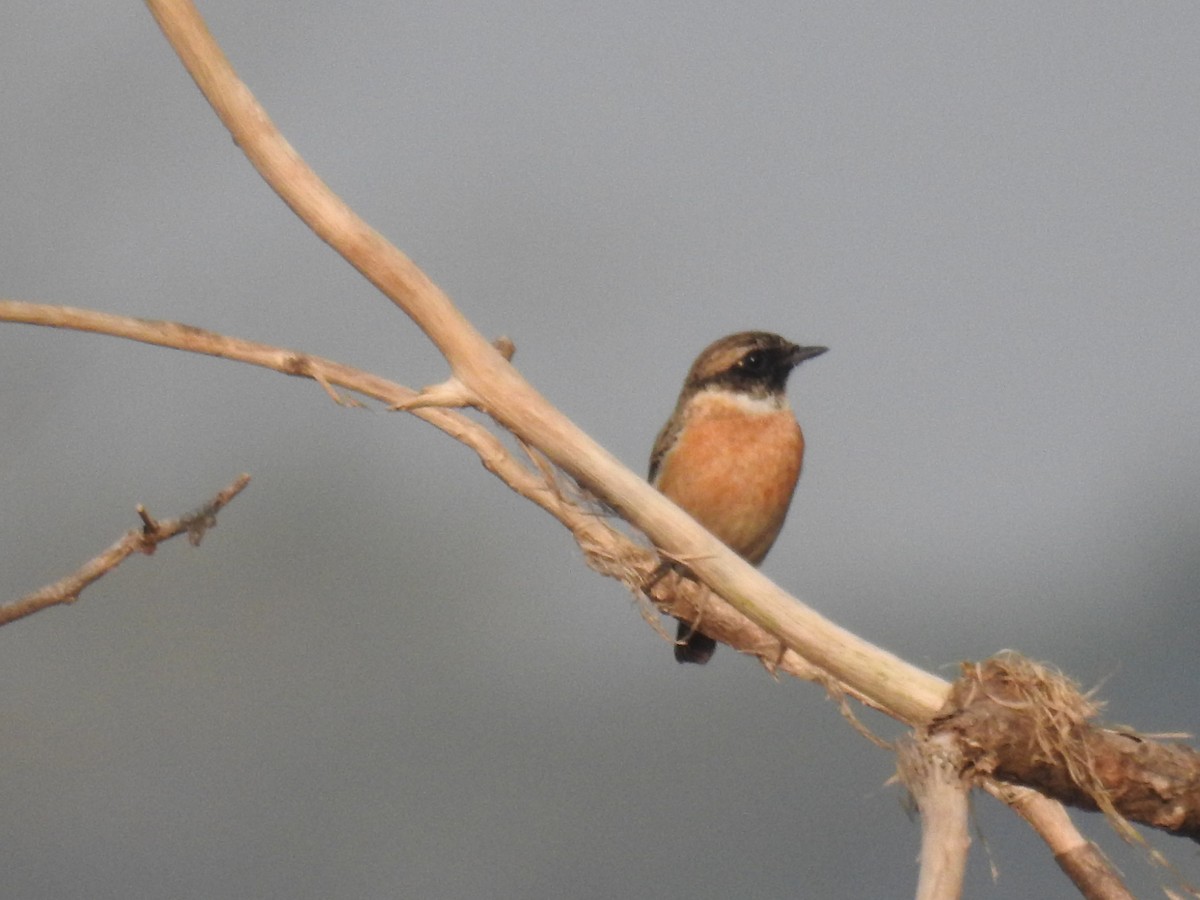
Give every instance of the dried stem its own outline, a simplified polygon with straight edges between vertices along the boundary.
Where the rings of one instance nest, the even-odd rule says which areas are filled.
[[[419,405],[422,393],[357,368],[302,352],[232,337],[175,322],[142,319],[67,307],[0,299],[0,320],[111,335],[146,343],[260,366],[283,374],[316,380],[339,404],[360,405],[336,393],[336,386],[395,408],[405,408],[475,451],[486,468],[519,494],[537,504],[571,531],[592,569],[621,581],[636,593],[649,589],[661,610],[692,618],[702,613],[710,631],[734,648],[759,658],[768,666],[801,678],[829,683],[829,678],[794,653],[781,654],[778,640],[729,606],[712,602],[707,592],[675,576],[652,582],[661,560],[653,550],[613,528],[586,499],[573,495],[549,472],[524,464],[487,428],[457,411]],[[511,341],[500,339],[505,354],[512,356]]]
[[[0,607],[0,625],[4,625],[55,605],[74,603],[84,589],[115,568],[134,552],[152,554],[159,543],[186,532],[192,545],[198,547],[206,530],[216,525],[216,514],[248,485],[251,476],[243,474],[200,508],[184,516],[161,521],[155,519],[141,504],[136,508],[144,526],[129,531],[117,541],[71,574],[34,592]]]
[[[697,577],[749,619],[781,640],[784,645],[892,715],[914,724],[927,721],[946,700],[947,683],[839,627],[795,599],[723,545],[639,476],[626,468],[552,406],[499,353],[408,258],[367,225],[318,178],[280,134],[245,85],[240,82],[192,4],[186,0],[147,0],[150,10],[205,97],[255,167],[282,199],[318,234],[413,319],[440,350],[473,403],[576,480],[586,490],[640,530],[672,557],[686,559]]]
[[[1009,806],[1032,826],[1053,852],[1055,861],[1076,886],[1085,900],[1134,900],[1134,896],[1125,886],[1116,870],[1096,845],[1082,836],[1071,821],[1067,812],[1060,804],[1028,788],[986,781],[983,788]]]
[[[922,839],[917,900],[957,900],[961,895],[970,840],[968,824],[970,783],[964,777],[960,751],[953,740],[944,735],[930,737],[922,732],[915,738],[901,742],[897,747],[898,775],[915,801],[921,817]]]
[[[136,339],[245,361],[316,379],[325,387],[339,385],[402,406],[475,448],[488,468],[570,527],[593,566],[635,584],[646,584],[642,563],[655,555],[635,545],[647,556],[628,555],[613,535],[629,541],[534,470],[517,462],[487,430],[441,405],[472,405],[482,410],[576,481],[584,490],[642,531],[669,557],[688,560],[689,571],[766,634],[757,652],[764,660],[771,645],[771,656],[810,674],[819,671],[823,680],[912,725],[927,724],[948,699],[948,683],[841,629],[795,599],[734,554],[639,477],[621,465],[541,397],[411,261],[353,213],[303,162],[236,76],[189,0],[146,0],[149,8],[202,92],[258,171],[300,218],[413,319],[447,358],[452,375],[439,389],[419,394],[325,360],[235,340],[170,323],[140,322]],[[720,617],[706,607],[706,626]],[[76,317],[101,316],[68,309]]]

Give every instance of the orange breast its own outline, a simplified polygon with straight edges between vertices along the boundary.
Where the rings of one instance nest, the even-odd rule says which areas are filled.
[[[789,408],[767,412],[748,412],[731,402],[696,398],[700,407],[692,409],[686,424],[661,461],[656,486],[735,551],[756,565],[764,558],[781,530],[801,468],[805,441],[799,426]]]

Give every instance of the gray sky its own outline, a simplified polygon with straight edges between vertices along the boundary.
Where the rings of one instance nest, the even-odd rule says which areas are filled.
[[[1196,299],[1200,210],[1200,10],[1191,5],[736,4],[252,3],[202,3],[217,38],[293,144],[346,199],[428,271],[486,333],[512,336],[521,370],[581,426],[639,471],[695,352],[727,332],[758,327],[833,348],[794,377],[791,392],[810,441],[804,479],[766,572],[838,622],[949,678],[959,662],[1010,647],[1055,664],[1109,700],[1109,718],[1150,731],[1195,731],[1200,581],[1200,305]],[[14,597],[62,575],[132,526],[137,501],[163,517],[186,511],[244,470],[256,479],[197,551],[175,543],[103,580],[75,607],[46,612],[0,633],[5,897],[902,897],[913,893],[918,832],[888,781],[892,758],[855,735],[816,688],[773,680],[728,650],[705,669],[679,667],[619,586],[586,572],[566,534],[484,472],[471,454],[409,417],[337,409],[315,385],[235,365],[97,337],[0,326],[3,596]],[[8,3],[0,30],[1,295],[181,321],[332,357],[417,386],[443,378],[444,366],[413,326],[301,226],[250,170],[138,4],[57,5]],[[1008,812],[981,798],[975,808],[999,881],[978,841],[970,865],[970,897],[1071,897],[1046,850]],[[1161,875],[1080,813],[1144,896]],[[1200,879],[1192,844],[1152,838],[1192,879]]]

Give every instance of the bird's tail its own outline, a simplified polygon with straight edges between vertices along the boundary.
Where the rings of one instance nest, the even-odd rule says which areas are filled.
[[[674,653],[676,661],[680,663],[706,664],[714,653],[717,645],[715,640],[697,630],[689,623],[679,620],[678,623]]]

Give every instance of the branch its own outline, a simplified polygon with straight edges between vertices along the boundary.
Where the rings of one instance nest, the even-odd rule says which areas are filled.
[[[970,840],[968,827],[970,782],[964,777],[960,750],[952,739],[945,735],[931,736],[922,734],[918,738],[901,742],[897,748],[899,778],[915,800],[921,818],[922,840],[917,900],[957,900],[961,895]]]
[[[1200,842],[1200,752],[1181,744],[1165,744],[1127,729],[1115,730],[1094,724],[1098,709],[1065,676],[1009,652],[982,662],[964,667],[964,676],[956,683],[951,703],[930,727],[933,733],[955,737],[962,749],[965,769],[1017,784],[1034,785],[1045,794],[1077,807],[1104,812],[1128,841],[1140,840],[1124,820],[1132,820]]]
[[[687,560],[690,571],[750,620],[779,639],[787,647],[881,709],[910,724],[926,722],[944,704],[948,683],[839,627],[788,594],[722,544],[643,479],[625,467],[545,400],[453,305],[447,296],[410,260],[364,222],[320,180],[279,133],[264,110],[238,78],[189,0],[147,0],[147,5],[202,93],[264,179],[307,225],[413,319],[444,355],[471,405],[478,407],[577,481],[582,488],[640,530],[672,558]]]
[[[251,476],[243,474],[200,508],[182,517],[158,521],[140,504],[136,507],[144,527],[132,529],[112,545],[71,574],[30,594],[0,607],[0,627],[54,605],[74,603],[84,589],[115,568],[134,552],[153,554],[158,544],[186,532],[192,546],[199,546],[205,532],[216,525],[216,514],[248,485]]]
[[[1079,889],[1085,900],[1134,900],[1133,896],[1125,886],[1119,874],[1097,846],[1082,837],[1061,805],[1028,788],[1004,784],[989,779],[984,784],[984,789],[1008,805],[1032,826],[1052,850],[1056,863]]]
[[[442,352],[451,366],[450,389],[417,395],[391,383],[306,355],[266,348],[266,352],[286,354],[269,367],[316,379],[341,403],[330,384],[357,389],[336,376],[373,382],[375,391],[397,394],[394,402],[476,448],[487,467],[571,527],[593,566],[644,587],[646,575],[624,571],[628,556],[606,554],[616,532],[566,494],[557,483],[519,465],[492,434],[438,404],[469,405],[480,408],[570,476],[592,496],[636,526],[670,557],[687,560],[691,572],[739,611],[729,613],[732,628],[742,628],[740,614],[765,635],[763,646],[781,644],[773,658],[808,672],[821,671],[828,684],[845,685],[852,694],[908,724],[928,723],[949,695],[947,683],[836,626],[796,600],[744,562],[641,479],[621,465],[546,402],[470,324],[415,265],[361,220],[315,176],[278,132],[224,58],[191,3],[186,0],[147,0],[148,6],[199,87],[257,169],[298,216],[412,318]],[[263,347],[172,324],[142,321],[135,339],[170,346],[192,342],[190,350],[267,365],[267,361],[248,358]],[[700,600],[697,607],[705,616],[706,630],[726,615],[719,603]],[[81,317],[102,315],[66,310]]]
[[[291,376],[312,378],[342,405],[361,405],[334,392],[335,385],[398,408],[406,408],[475,451],[486,468],[522,496],[536,503],[570,530],[593,570],[621,581],[636,593],[647,590],[662,610],[692,618],[704,617],[706,630],[740,651],[757,657],[770,668],[821,683],[834,694],[846,693],[869,704],[870,700],[841,685],[791,651],[780,654],[778,640],[727,605],[712,603],[706,589],[671,572],[660,578],[661,562],[657,554],[611,527],[583,498],[572,495],[549,466],[537,465],[541,457],[527,447],[534,469],[522,464],[488,429],[452,410],[424,407],[417,401],[425,394],[352,367],[302,352],[239,339],[180,323],[139,319],[78,309],[15,301],[0,301],[0,320],[113,335],[150,344],[252,364]],[[1029,790],[985,781],[984,786],[1023,816],[1048,843],[1060,864],[1087,897],[1117,900],[1128,897],[1104,859],[1076,830],[1060,805]],[[0,621],[7,621],[56,602],[71,602],[69,590],[60,598]],[[499,341],[507,358],[512,355],[511,342]],[[229,488],[214,500],[228,503]],[[1097,883],[1111,886],[1108,893],[1094,889]],[[52,591],[56,584],[31,597]]]
[[[749,565],[636,474],[632,473],[554,408],[483,337],[416,265],[364,222],[322,182],[281,135],[225,57],[190,0],[146,0],[149,9],[207,101],[266,182],[311,229],[396,304],[424,331],[450,364],[455,401],[481,409],[571,477],[590,495],[639,529],[669,558],[686,560],[691,573],[767,636],[765,645],[781,645],[774,659],[836,687],[913,726],[928,722],[947,701],[950,685],[825,619]],[[608,559],[602,546],[615,532],[603,531],[600,551],[591,541],[597,522],[569,524],[556,489],[550,499],[536,489],[518,490],[570,526],[592,567],[628,581],[619,555]],[[707,630],[724,639],[712,626],[717,619],[727,619],[716,602],[703,607]],[[414,413],[424,418],[447,411],[410,403]],[[1028,815],[1040,817],[1048,808],[1036,805]]]
[[[418,391],[342,363],[298,351],[232,337],[181,323],[135,318],[75,308],[0,299],[0,320],[110,335],[153,345],[247,363],[287,375],[316,380],[336,402],[348,406],[361,404],[334,391],[335,386],[378,401],[393,409],[406,409],[475,451],[486,469],[520,495],[538,505],[571,531],[591,569],[621,581],[636,595],[649,591],[660,610],[692,619],[704,618],[706,629],[737,650],[758,657],[767,667],[854,693],[833,685],[825,674],[791,651],[780,655],[780,641],[727,605],[712,602],[708,592],[672,573],[658,578],[661,562],[656,552],[612,527],[589,501],[560,481],[554,469],[522,464],[490,430],[459,412],[427,405],[423,398],[441,393],[440,387]],[[502,338],[497,342],[507,359],[514,352],[511,343]],[[532,460],[541,459],[529,450]]]

